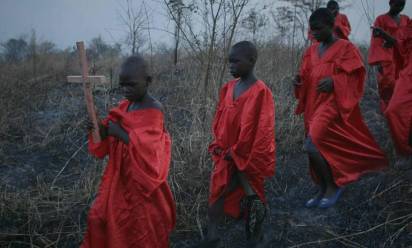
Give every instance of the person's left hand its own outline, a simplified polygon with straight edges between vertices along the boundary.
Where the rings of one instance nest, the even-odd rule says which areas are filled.
[[[385,40],[383,44],[383,47],[388,48],[390,48],[394,46],[396,44],[394,42],[389,40]]]
[[[332,78],[328,77],[321,79],[318,84],[317,89],[318,92],[322,92],[329,93],[333,92],[334,87],[334,83]]]
[[[374,37],[381,37],[383,34],[383,30],[381,28],[377,27],[371,27],[372,31]]]

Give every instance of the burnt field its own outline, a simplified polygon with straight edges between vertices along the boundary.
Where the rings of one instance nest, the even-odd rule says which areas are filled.
[[[55,59],[44,67],[45,78],[27,76],[28,65],[3,65],[1,69],[0,172],[0,247],[77,247],[86,227],[87,212],[94,198],[106,161],[98,161],[88,155],[85,129],[86,111],[80,86],[66,83],[65,75],[79,70],[67,57]],[[257,66],[257,73],[272,89],[276,103],[276,122],[277,164],[276,175],[268,181],[266,187],[270,210],[265,226],[265,239],[268,247],[412,247],[412,171],[400,170],[391,167],[384,171],[368,175],[357,182],[348,186],[337,206],[326,211],[304,209],[304,202],[316,191],[308,174],[306,156],[302,153],[303,127],[302,120],[293,114],[295,104],[290,81],[293,71],[281,58],[287,58],[288,51],[279,47],[260,47],[261,56]],[[207,149],[210,138],[210,128],[219,82],[210,87],[210,97],[199,97],[202,93],[199,76],[202,72],[189,59],[177,70],[168,68],[159,58],[154,71],[155,81],[151,88],[152,93],[164,104],[167,127],[173,139],[173,159],[168,179],[177,204],[178,223],[171,239],[171,247],[189,247],[201,239],[205,230],[208,184],[209,175],[212,165]],[[362,111],[368,125],[381,146],[393,159],[393,149],[385,122],[378,110],[378,99],[374,74],[371,70],[362,103]],[[94,91],[96,101],[101,117],[121,98],[114,89],[116,84],[115,79],[112,85],[96,87]],[[244,247],[243,221],[227,220],[227,224],[222,229],[226,234],[224,238],[224,247]],[[107,73],[108,69],[103,67],[101,73]],[[67,61],[60,65],[54,61]]]

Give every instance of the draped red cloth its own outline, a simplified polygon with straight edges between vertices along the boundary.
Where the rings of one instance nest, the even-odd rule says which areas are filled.
[[[264,191],[264,179],[274,175],[275,164],[275,160],[274,103],[272,94],[270,90],[263,81],[258,80],[251,87],[234,101],[233,94],[234,89],[237,79],[229,82],[222,87],[218,104],[213,123],[213,132],[214,138],[208,149],[214,162],[214,168],[212,172],[210,187],[209,204],[212,204],[222,196],[229,183],[232,178],[233,174],[237,171],[243,172],[254,191],[263,202],[266,202]],[[224,208],[225,213],[236,218],[240,216],[240,202],[245,195],[242,187],[238,186],[235,190],[225,195]],[[234,161],[228,161],[224,159],[225,155],[229,150]],[[220,149],[224,151],[219,154],[215,154],[216,149]]]
[[[338,13],[335,18],[334,29],[334,33],[336,37],[342,39],[349,40],[349,37],[351,30],[350,22],[345,14]],[[311,42],[316,42],[316,41],[313,37],[309,28],[308,33],[308,37]]]
[[[359,51],[351,42],[339,39],[326,50],[321,58],[318,54],[319,43],[315,43],[306,50],[300,69],[300,76],[303,84],[295,89],[295,95],[299,102],[296,110],[297,114],[303,114],[306,134],[311,137],[313,143],[327,161],[330,166],[335,182],[340,187],[356,180],[364,173],[384,168],[388,163],[384,154],[375,141],[365,124],[359,108],[359,103],[363,95],[365,75],[365,71]],[[334,82],[334,89],[332,93],[318,93],[316,89],[319,80],[330,76]]]
[[[109,160],[100,184],[97,196],[89,212],[87,224],[87,230],[81,248],[122,248],[137,247],[145,248],[149,247],[158,248],[169,247],[168,237],[175,224],[175,204],[167,180],[171,154],[171,139],[164,127],[163,115],[160,110],[152,108],[126,112],[130,102],[126,100],[120,103],[118,107],[111,110],[107,118],[103,121],[107,126],[108,120],[119,123],[129,134],[129,145],[111,136],[99,143],[94,144],[90,135],[89,140],[89,152],[100,159],[109,154]]]
[[[405,156],[412,155],[412,148],[409,144],[409,136],[412,131],[412,20],[410,20],[408,25],[400,29],[398,33],[397,46],[404,58],[404,66],[399,75],[399,77],[396,82],[392,98],[386,110],[385,115],[387,118],[397,153]]]
[[[340,13],[339,12],[335,18],[334,31],[336,37],[343,39],[349,40],[349,36],[351,31],[351,28],[350,23],[346,15]]]
[[[379,37],[373,37],[372,34],[368,57],[368,63],[371,65],[375,65],[380,64],[382,67],[382,72],[378,72],[378,88],[381,101],[380,103],[382,112],[384,112],[392,96],[396,80],[398,79],[400,70],[403,64],[403,59],[397,47],[387,48],[384,47],[384,40]],[[409,19],[406,15],[401,15],[399,24],[387,14],[384,14],[377,17],[373,25],[382,29],[395,38],[397,38],[399,29],[407,25]]]

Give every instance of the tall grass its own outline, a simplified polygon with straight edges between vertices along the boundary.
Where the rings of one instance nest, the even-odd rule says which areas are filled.
[[[68,85],[64,80],[66,75],[79,72],[75,56],[69,52],[45,58],[43,64],[37,74],[46,77],[32,78],[29,62],[12,65],[4,64],[0,65],[0,167],[4,173],[0,176],[0,247],[77,247],[85,229],[87,211],[95,196],[106,161],[96,161],[87,154],[84,124],[86,116],[81,88],[77,85]],[[222,83],[216,81],[217,76],[213,76],[210,84],[212,95],[204,97],[202,83],[203,67],[195,62],[195,58],[184,56],[177,67],[172,66],[172,53],[165,52],[156,54],[150,59],[154,60],[152,71],[155,79],[150,91],[165,105],[166,124],[173,140],[172,162],[169,177],[169,181],[177,206],[178,221],[174,236],[178,237],[202,233],[205,225],[209,177],[212,165],[207,149],[211,136],[211,125],[219,88]],[[291,82],[301,50],[291,52],[286,46],[272,44],[259,44],[260,55],[256,68],[257,76],[266,82],[272,90],[276,104],[276,136],[278,159],[283,160],[289,155],[300,151],[303,133],[302,119],[294,114],[295,103]],[[100,115],[104,116],[120,97],[110,86],[95,89],[95,96]],[[289,179],[283,177],[275,180],[277,185],[273,186],[279,194],[286,191]],[[101,67],[99,73],[108,75],[113,69],[111,63]],[[212,75],[217,75],[219,71],[219,62],[212,66]],[[298,172],[301,168],[289,168]],[[231,78],[227,75],[226,80]]]

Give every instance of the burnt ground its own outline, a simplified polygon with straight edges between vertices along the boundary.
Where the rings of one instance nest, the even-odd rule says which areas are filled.
[[[366,175],[359,181],[347,186],[342,197],[336,206],[326,210],[305,208],[304,203],[317,192],[309,176],[306,155],[301,153],[285,153],[278,150],[276,176],[268,181],[266,189],[269,206],[268,218],[265,223],[265,240],[260,247],[412,247],[412,166],[407,170],[398,170],[391,167],[383,171],[377,172]],[[388,155],[389,159],[394,160],[392,144],[385,121],[378,107],[379,100],[373,72],[369,71],[369,78],[361,105],[363,115],[368,126],[379,144]],[[244,232],[244,220],[226,220],[226,225],[221,225],[222,241],[222,247],[233,248],[247,247]],[[174,247],[195,247],[201,238],[199,232],[187,234],[183,237],[173,237]]]
[[[371,174],[363,177],[361,181],[352,184],[347,187],[340,201],[335,207],[325,210],[304,208],[304,202],[317,191],[312,184],[307,172],[306,157],[300,154],[294,154],[278,158],[277,179],[271,179],[267,186],[267,194],[270,209],[268,218],[265,224],[265,247],[412,247],[411,206],[411,181],[407,182],[406,176],[399,172],[389,171]],[[220,227],[224,238],[222,247],[247,247],[244,235],[244,221],[231,221],[225,226]],[[197,232],[196,238],[190,237],[186,240],[182,237],[176,238],[174,247],[191,247],[201,240]],[[284,178],[288,178],[289,185],[280,187]]]
[[[0,247],[45,247],[47,243],[51,247],[77,247],[82,232],[84,228],[88,207],[93,199],[93,194],[80,190],[79,184],[96,184],[96,182],[85,182],[81,180],[88,173],[94,173],[94,180],[98,180],[103,162],[95,162],[87,153],[81,115],[85,116],[81,91],[75,86],[61,84],[48,93],[48,98],[41,106],[27,114],[28,126],[34,130],[36,135],[12,129],[0,138],[9,140],[1,149],[3,155],[0,158],[0,189],[2,190],[0,206]],[[265,235],[266,247],[412,247],[412,172],[396,170],[392,168],[365,176],[359,181],[348,186],[339,203],[329,210],[307,209],[302,205],[316,190],[310,179],[305,154],[278,150],[276,176],[267,182],[267,195],[270,210],[265,225]],[[378,110],[378,100],[372,77],[368,85],[362,104],[363,113],[369,127],[380,144],[388,153],[392,152],[390,139],[383,119]],[[242,221],[227,220],[226,225],[222,225],[223,247],[234,248],[246,247]],[[192,229],[183,231],[178,229],[171,237],[172,247],[191,247],[201,239],[200,231]],[[67,204],[63,210],[57,207],[55,211],[41,211],[42,207],[35,204],[42,197],[42,204],[61,201]],[[111,95],[97,92],[99,109],[105,109],[109,103],[115,101]],[[31,199],[31,187],[36,187],[36,193],[41,196]],[[53,225],[61,227],[58,233],[51,232]],[[60,97],[63,92],[70,97],[64,98]],[[65,213],[59,215],[59,210]]]

